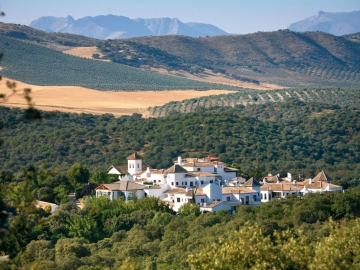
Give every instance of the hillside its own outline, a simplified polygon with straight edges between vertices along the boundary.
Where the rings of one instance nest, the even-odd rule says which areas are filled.
[[[0,35],[15,38],[24,41],[47,47],[53,49],[61,51],[70,47],[87,46],[96,46],[98,40],[82,36],[65,33],[47,33],[43,31],[39,30],[24,25],[0,23]]]
[[[162,18],[142,19],[144,18],[132,19],[124,16],[108,15],[103,15],[94,17],[87,16],[76,20],[70,16],[60,18],[51,16],[41,17],[31,22],[30,26],[34,28],[48,32],[59,32],[76,34],[101,39],[113,39],[145,36],[174,35],[184,35],[188,36],[199,37],[222,35],[226,35],[227,33],[213,25],[201,23],[184,23],[176,18]]]
[[[236,90],[241,88],[212,83],[203,82],[159,74],[155,72],[146,71],[114,63],[109,63],[101,61],[96,61],[72,56],[40,46],[35,45],[27,42],[23,42],[17,39],[1,36],[0,43],[0,51],[5,55],[1,63],[2,68],[0,74],[9,78],[18,80],[26,83],[38,85],[73,86],[82,86],[88,88],[102,90],[116,90],[135,91],[158,90],[182,90],[193,89],[197,90],[218,89]]]
[[[12,36],[23,41],[30,41],[37,44],[64,51],[84,51],[88,47],[88,57],[105,60],[133,67],[165,73],[174,76],[210,82],[223,81],[222,83],[250,88],[266,89],[267,87],[274,88],[282,86],[293,87],[325,86],[330,87],[360,87],[360,44],[356,42],[356,34],[343,37],[336,37],[329,34],[317,32],[298,33],[289,31],[261,32],[240,36],[223,36],[203,38],[194,38],[182,36],[172,36],[150,37],[102,41],[69,34],[53,33],[47,33],[23,26],[0,24],[0,32],[7,36]],[[59,44],[73,45],[77,47],[64,46]],[[99,48],[90,49],[95,46]]]
[[[181,113],[191,113],[203,108],[220,107],[226,109],[226,107],[246,106],[254,104],[263,104],[277,102],[283,102],[291,99],[303,102],[318,102],[349,107],[360,105],[360,93],[359,89],[322,88],[296,88],[294,89],[276,89],[264,91],[257,91],[246,89],[233,93],[224,94],[213,96],[206,96],[198,98],[187,99],[180,101],[173,101],[161,106],[149,107],[147,115],[154,117],[161,117]],[[276,114],[271,114],[271,118],[277,118]]]
[[[0,135],[4,142],[0,150],[0,161],[3,170],[16,172],[28,164],[38,164],[43,161],[46,167],[57,167],[62,171],[68,170],[72,164],[79,162],[86,165],[93,171],[100,169],[105,170],[112,164],[117,164],[125,160],[127,156],[136,151],[143,153],[144,162],[155,168],[166,168],[172,166],[172,160],[179,155],[200,157],[210,155],[218,156],[223,162],[240,164],[242,170],[246,172],[257,166],[264,172],[285,172],[290,171],[295,175],[310,176],[323,169],[337,179],[346,182],[358,177],[360,168],[360,116],[358,107],[343,107],[312,102],[306,103],[294,100],[288,102],[268,103],[256,105],[206,109],[200,109],[188,114],[174,114],[169,117],[144,119],[138,114],[116,118],[108,114],[100,116],[85,114],[55,113],[54,117],[46,118],[41,122],[22,122],[23,112],[17,109],[0,108],[0,124],[4,125]]]
[[[360,43],[360,32],[356,33],[347,35],[345,35],[343,37],[351,41],[355,42]]]
[[[110,40],[99,43],[98,47],[105,56],[100,58],[127,65],[144,68],[155,67],[170,70],[184,70],[195,73],[201,73],[205,68],[220,73],[238,80],[259,83],[269,83],[292,87],[313,85],[322,86],[359,86],[360,80],[360,44],[352,42],[342,37],[336,37],[329,34],[317,32],[299,33],[286,31],[262,32],[239,36],[226,36],[203,38],[195,38],[180,36],[146,37],[122,40]]]
[[[318,14],[292,24],[288,27],[292,31],[302,32],[311,31],[320,31],[328,33],[339,36],[349,34],[355,33],[360,31],[360,11],[346,12],[339,12],[333,13],[329,12],[319,11]]]

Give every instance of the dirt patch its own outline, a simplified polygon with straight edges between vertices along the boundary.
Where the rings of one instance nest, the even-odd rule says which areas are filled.
[[[32,90],[31,96],[36,108],[47,111],[56,111],[82,113],[102,114],[109,113],[116,115],[114,116],[129,115],[135,113],[139,113],[147,117],[146,111],[147,107],[160,106],[172,101],[181,101],[185,99],[197,98],[204,96],[232,93],[234,91],[220,90],[198,91],[194,90],[180,91],[182,90],[172,91],[159,91],[131,92],[119,91],[115,92],[94,90],[81,87],[65,86],[41,86],[31,85],[16,81],[17,88],[22,89],[28,87]],[[5,102],[1,102],[0,105],[11,107],[18,107],[23,108],[28,107],[22,95],[15,95]],[[0,93],[4,93],[10,96],[11,92],[6,88],[6,77],[0,81]]]
[[[75,56],[82,57],[90,59],[99,60],[109,62],[109,60],[105,60],[97,59],[93,58],[93,54],[99,54],[100,57],[104,56],[96,46],[92,46],[94,47],[78,47],[63,51],[63,53]]]
[[[193,74],[183,71],[169,71],[165,69],[161,68],[151,68],[150,70],[158,72],[162,74],[172,75],[175,76],[195,80],[213,83],[217,83],[222,84],[234,86],[259,90],[268,90],[288,88],[286,87],[274,84],[269,84],[263,83],[259,84],[249,83],[240,81],[218,74],[213,73],[211,70],[205,70],[204,72],[197,74]]]

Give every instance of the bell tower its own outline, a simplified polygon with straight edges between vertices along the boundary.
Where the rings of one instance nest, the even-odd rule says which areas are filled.
[[[133,153],[133,154],[127,157],[128,165],[128,170],[129,174],[134,175],[134,174],[142,172],[142,157],[137,154],[138,153]]]

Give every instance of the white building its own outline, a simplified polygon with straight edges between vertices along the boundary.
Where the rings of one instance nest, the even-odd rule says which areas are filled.
[[[127,158],[128,164],[114,165],[108,170],[109,174],[118,175],[119,181],[111,184],[103,184],[96,188],[96,196],[106,196],[113,200],[122,196],[127,201],[134,196],[138,198],[147,197],[156,197],[168,203],[177,211],[183,205],[187,203],[196,203],[202,211],[235,210],[237,206],[245,205],[256,206],[262,202],[266,202],[276,198],[284,198],[289,195],[302,196],[308,192],[341,191],[342,187],[331,184],[331,179],[322,171],[313,179],[308,179],[302,182],[295,182],[289,172],[284,179],[278,175],[274,176],[270,174],[263,179],[262,184],[253,178],[246,180],[236,176],[237,169],[228,168],[215,157],[197,158],[189,158],[183,159],[179,157],[169,169],[153,169],[142,163],[142,159],[138,154],[134,153]]]

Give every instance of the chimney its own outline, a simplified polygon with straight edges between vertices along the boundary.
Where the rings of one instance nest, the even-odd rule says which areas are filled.
[[[178,164],[181,165],[182,161],[182,159],[180,155],[178,158]]]
[[[309,179],[309,184],[312,184],[312,178]]]

